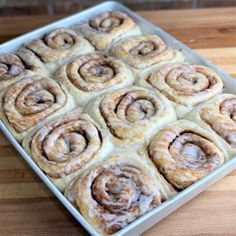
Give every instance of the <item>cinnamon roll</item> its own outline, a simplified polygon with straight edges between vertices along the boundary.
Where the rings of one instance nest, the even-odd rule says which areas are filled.
[[[92,117],[106,129],[108,129],[114,143],[123,146],[129,146],[139,144],[145,141],[164,125],[176,119],[176,116],[173,108],[167,99],[159,93],[152,90],[147,89],[135,86],[113,91],[98,98],[87,106],[87,110]]]
[[[12,133],[19,142],[31,131],[33,127],[38,126],[42,123],[56,115],[67,112],[69,110],[75,107],[75,103],[70,95],[62,85],[48,78],[40,76],[35,76],[25,79],[21,80],[12,85],[2,93],[0,100],[0,117],[7,127]]]
[[[109,48],[111,44],[120,39],[129,36],[142,34],[138,26],[133,19],[126,14],[119,11],[110,11],[112,12],[107,12],[100,14],[89,20],[81,24],[74,26],[73,28],[75,31],[80,33],[86,38],[94,45],[97,50],[105,50]]]
[[[186,118],[193,120],[198,123],[202,127],[210,131],[214,131],[213,135],[218,135],[222,138],[221,142],[225,145],[231,156],[236,154],[236,95],[230,94],[222,94],[216,96],[208,102],[201,105],[192,111]]]
[[[197,105],[210,99],[216,95],[222,93],[224,85],[222,80],[220,76],[211,69],[205,66],[200,65],[180,64],[168,64],[160,68],[149,73],[144,74],[140,76],[140,79],[137,84],[144,87],[153,88],[165,95],[172,103],[176,109],[177,117],[182,118],[192,109]]]
[[[82,171],[99,160],[102,160],[110,150],[112,146],[104,132],[87,114],[82,113],[81,109],[79,108],[65,115],[62,115],[54,119],[36,132],[34,131],[23,140],[23,146],[27,152],[31,155],[33,159],[61,191],[63,191],[70,181]]]
[[[93,227],[102,235],[108,235],[113,234],[160,204],[175,193],[158,172],[146,163],[144,159],[135,152],[120,152],[112,155],[103,162],[82,174],[69,185],[65,192],[65,196],[78,208],[80,212]]]
[[[183,57],[180,51],[168,47],[162,39],[156,35],[144,35],[131,37],[120,41],[112,47],[111,51],[114,56],[124,61],[134,68],[140,70],[146,69],[156,65],[160,65],[161,62],[165,62],[172,61],[170,62],[182,61]]]
[[[184,120],[180,120],[164,127],[153,139],[147,148],[149,156],[163,176],[176,188],[180,190],[189,186],[205,176],[223,164],[228,159],[227,153],[220,141],[210,133],[206,131],[196,124],[190,121]]]
[[[25,61],[33,68],[42,69],[47,69],[49,74],[53,74],[58,67],[75,56],[80,55],[94,51],[93,46],[85,39],[78,35],[72,30],[68,28],[60,28],[54,30],[47,34],[41,39],[36,39],[26,44],[18,51],[18,55]]]
[[[104,93],[112,90],[121,88],[132,84],[134,80],[131,72],[127,66],[122,62],[114,58],[102,54],[94,53],[77,57],[68,63],[62,66],[54,78],[64,83],[65,84],[76,100],[79,105],[83,105],[93,98]]]
[[[22,79],[30,76],[34,74],[30,67],[29,67],[16,55],[12,53],[6,53],[4,54],[0,54],[0,92],[12,84]]]

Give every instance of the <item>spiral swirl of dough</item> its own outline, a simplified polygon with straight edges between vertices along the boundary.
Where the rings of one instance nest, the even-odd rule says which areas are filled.
[[[77,88],[82,91],[89,92],[103,90],[110,87],[120,83],[127,78],[128,73],[126,73],[126,67],[119,61],[110,57],[100,54],[89,54],[77,58],[68,64],[66,70],[67,75],[67,79]]]
[[[60,28],[54,30],[48,34],[47,33],[43,39],[38,39],[31,41],[32,42],[26,44],[25,47],[36,55],[43,63],[47,63],[54,62],[63,57],[71,50],[73,50],[74,47],[79,44],[81,40],[79,36],[72,30],[65,28]]]
[[[174,60],[175,61],[182,60],[183,58],[180,52],[176,50],[169,48],[161,38],[156,35],[147,35],[143,36],[136,36],[128,38],[117,43],[112,49],[112,54],[137,69],[145,69],[153,65],[166,61],[170,61]]]
[[[89,21],[89,23],[90,27],[100,32],[109,32],[125,23],[124,21],[126,21],[129,19],[126,19],[125,14],[115,11],[113,12],[106,12],[97,16]]]
[[[112,11],[99,14],[93,18],[81,24],[79,24],[73,27],[75,31],[80,33],[94,45],[97,50],[107,50],[113,43],[121,38],[133,35],[137,35],[141,34],[140,30],[138,26],[133,19],[126,14],[119,11]]]
[[[96,221],[95,225],[99,225],[100,231],[102,230],[103,234],[110,234],[114,233],[122,228],[161,203],[161,195],[157,184],[150,177],[143,172],[141,167],[133,166],[127,159],[127,163],[119,163],[119,161],[95,167],[78,178],[69,188],[66,192],[66,194],[71,201],[77,206],[82,213],[92,221]]]
[[[197,104],[207,100],[217,94],[222,92],[223,88],[223,84],[222,80],[214,71],[209,68],[205,66],[200,65],[178,64],[170,64],[152,73],[147,79],[148,83],[152,85],[156,89],[160,91],[165,95],[172,101],[179,104],[184,105],[197,105]]]
[[[162,95],[151,90],[133,86],[128,88],[117,90],[107,94],[96,100],[89,110],[94,118],[109,130],[116,144],[121,145],[131,145],[142,142],[149,137],[158,129],[163,125],[176,119],[174,110],[167,99]]]
[[[33,73],[29,70],[29,69],[24,63],[17,55],[11,53],[7,53],[5,54],[0,54],[0,91],[1,91],[10,85],[23,78]]]
[[[207,124],[221,137],[229,144],[231,148],[236,149],[236,96],[232,94],[221,94],[209,101],[209,105],[206,104],[206,107],[203,107],[202,111],[201,109],[200,115],[201,119]]]
[[[179,189],[183,189],[187,187],[203,177],[224,163],[226,157],[223,151],[218,147],[211,134],[207,133],[193,122],[183,120],[175,123],[165,128],[156,135],[148,147],[149,156],[153,161],[157,168],[173,186]]]
[[[53,178],[60,178],[71,174],[79,170],[99,153],[103,145],[103,137],[100,130],[92,120],[85,114],[75,111],[70,114],[59,118],[49,123],[34,134],[30,142],[30,150],[34,160],[47,175]]]
[[[20,81],[12,85],[6,92],[3,97],[3,111],[9,122],[14,129],[17,133],[21,133],[32,127],[52,114],[64,106],[67,102],[67,96],[61,87],[58,83],[50,79],[39,76],[35,76]]]

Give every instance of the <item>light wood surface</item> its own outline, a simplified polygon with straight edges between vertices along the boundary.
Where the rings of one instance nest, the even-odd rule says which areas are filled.
[[[0,235],[36,235],[40,236],[49,235],[88,235],[85,231],[73,218],[43,184],[6,139],[0,132]],[[223,9],[183,10],[173,11],[160,11],[138,12],[143,16],[152,22],[163,28],[182,41],[219,66],[234,77],[236,77],[236,8],[225,8]],[[143,236],[170,235],[236,235],[236,170],[219,182],[178,210],[144,233]],[[26,16],[24,17],[0,17],[0,42],[2,42],[62,17],[39,16],[33,17]]]

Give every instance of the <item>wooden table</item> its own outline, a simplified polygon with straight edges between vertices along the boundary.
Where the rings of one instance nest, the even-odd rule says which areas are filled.
[[[85,231],[73,218],[50,192],[23,160],[2,134],[0,132],[0,235],[36,235],[40,236],[45,235],[88,235]],[[186,44],[195,49],[201,54],[211,60],[233,76],[236,77],[236,8],[226,8],[222,9],[183,10],[173,11],[153,11],[139,12],[139,14],[161,27]],[[154,235],[236,235],[236,170],[222,180],[156,225],[144,233],[143,236]],[[62,16],[23,16],[19,17],[0,17],[0,42],[2,42],[62,17]]]

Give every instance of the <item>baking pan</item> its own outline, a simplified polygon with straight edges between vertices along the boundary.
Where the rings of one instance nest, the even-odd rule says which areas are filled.
[[[25,43],[34,39],[41,37],[46,33],[56,28],[71,26],[100,13],[113,10],[118,10],[126,13],[132,17],[139,25],[144,34],[156,34],[162,38],[167,44],[173,48],[181,50],[187,61],[191,63],[204,65],[210,67],[222,77],[225,85],[225,92],[236,94],[236,81],[210,62],[202,57],[180,42],[161,29],[157,27],[119,3],[111,1],[108,1],[84,11],[55,22],[40,28],[0,45],[0,53],[9,52],[14,52]],[[236,158],[233,158],[205,177],[179,193],[139,218],[121,230],[112,235],[119,236],[127,235],[131,236],[138,235],[153,225],[158,222],[181,206],[214,183],[232,171],[236,168]],[[96,236],[100,235],[94,229],[83,217],[79,212],[63,195],[52,183],[16,140],[5,126],[1,120],[0,122],[0,127],[3,132],[16,149],[24,159],[64,206],[75,218],[91,235]]]

